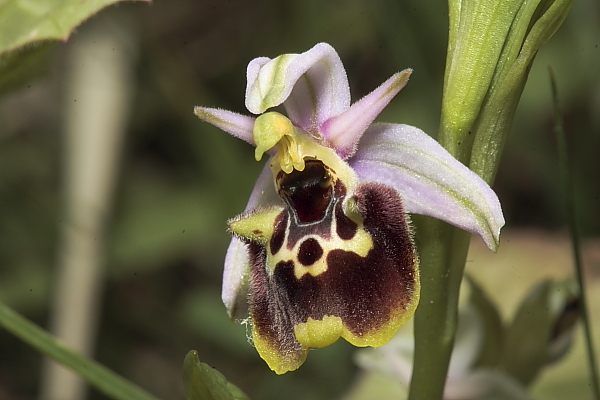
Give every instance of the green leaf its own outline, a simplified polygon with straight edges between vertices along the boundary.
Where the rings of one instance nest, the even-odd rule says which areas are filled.
[[[220,372],[204,363],[199,361],[197,351],[192,350],[187,353],[184,362],[184,367],[183,372],[185,395],[187,400],[249,400],[249,398],[238,388],[227,380]]]
[[[467,278],[471,287],[471,292],[469,302],[474,305],[482,317],[484,329],[484,337],[481,349],[480,354],[474,366],[477,367],[495,367],[499,363],[502,356],[504,337],[504,330],[498,310],[481,287],[469,276]]]
[[[112,399],[121,400],[158,400],[154,396],[100,364],[70,349],[57,339],[36,325],[16,313],[0,302],[0,327],[4,328],[37,350],[68,367],[85,379],[97,389]]]
[[[512,322],[511,326],[507,329],[502,364],[507,373],[527,386],[535,377],[546,362],[551,331],[553,323],[552,312],[550,305],[550,297],[552,293],[553,285],[550,280],[546,280],[533,288],[521,304]]]
[[[42,43],[30,46],[25,49],[10,52],[0,57],[0,95],[17,88],[23,85],[27,82],[45,73],[49,65],[48,56],[53,48],[53,43],[47,42]]]
[[[0,5],[0,56],[9,51],[14,50],[30,43],[46,40],[67,40],[72,31],[85,20],[103,8],[120,0],[55,0],[34,1],[18,0],[4,0]]]

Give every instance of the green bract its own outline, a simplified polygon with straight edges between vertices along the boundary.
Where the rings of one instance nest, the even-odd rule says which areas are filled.
[[[499,156],[511,126],[515,110],[526,82],[529,68],[538,50],[556,31],[566,16],[574,0],[559,0],[555,1],[539,0],[534,1],[514,0],[500,1],[494,0],[478,1],[449,1],[450,19],[450,30],[439,142],[488,182],[492,182],[498,166]]]

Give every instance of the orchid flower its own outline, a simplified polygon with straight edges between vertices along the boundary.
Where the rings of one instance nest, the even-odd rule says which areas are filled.
[[[378,114],[405,85],[412,71],[408,69],[395,74],[367,96],[351,105],[348,81],[340,58],[330,45],[321,42],[303,54],[285,54],[273,59],[263,57],[252,60],[247,67],[246,108],[258,117],[251,117],[220,109],[195,107],[195,115],[254,146],[257,161],[267,152],[269,159],[255,185],[244,213],[229,221],[229,230],[234,236],[226,254],[222,298],[231,318],[243,318],[248,302],[253,342],[259,354],[277,374],[295,370],[304,362],[309,348],[324,347],[342,337],[356,346],[379,346],[391,339],[399,327],[411,317],[418,303],[419,291],[418,257],[414,247],[408,213],[429,215],[481,236],[491,250],[497,249],[500,230],[504,222],[498,198],[487,184],[420,129],[408,125],[373,123]],[[282,104],[288,116],[268,110]]]

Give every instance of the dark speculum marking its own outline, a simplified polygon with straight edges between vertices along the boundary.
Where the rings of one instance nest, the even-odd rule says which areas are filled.
[[[317,275],[305,274],[298,280],[295,275],[293,261],[280,261],[271,275],[265,271],[266,253],[251,245],[252,272],[250,302],[254,329],[282,353],[297,351],[299,343],[295,340],[293,326],[301,322],[306,322],[309,317],[321,321],[325,315],[339,316],[349,331],[358,337],[373,332],[384,325],[400,310],[405,310],[415,296],[417,273],[415,269],[416,257],[409,226],[400,197],[394,189],[385,185],[373,183],[358,184],[354,196],[358,210],[363,219],[364,230],[372,237],[373,246],[364,258],[354,252],[337,249],[326,249],[322,256],[326,257],[327,270]],[[336,184],[335,191],[336,203],[345,197],[345,188]],[[345,220],[346,227],[338,234],[350,237],[351,226]],[[293,180],[286,183],[286,189],[294,196],[291,182],[300,182]],[[319,178],[308,182],[311,187],[319,186]],[[298,189],[304,196],[318,191]],[[338,198],[338,190],[344,193]],[[295,225],[295,229],[305,227]]]
[[[312,223],[323,219],[332,200],[333,196],[332,179],[327,169],[321,161],[315,160],[308,160],[305,164],[305,169],[302,171],[293,170],[290,174],[278,174],[277,178],[279,189],[279,194],[294,211],[299,223]]]
[[[281,248],[284,242],[285,234],[288,218],[287,210],[283,210],[276,218],[274,223],[274,227],[273,234],[270,239],[270,244],[269,242],[270,250],[272,255],[276,254]]]
[[[313,264],[317,261],[322,257],[324,252],[321,246],[317,240],[313,238],[309,238],[301,243],[298,254],[298,259],[300,263],[304,266],[309,266]]]
[[[336,232],[339,237],[344,240],[349,240],[353,238],[357,232],[358,225],[344,214],[341,202],[338,202],[335,211],[336,228]]]

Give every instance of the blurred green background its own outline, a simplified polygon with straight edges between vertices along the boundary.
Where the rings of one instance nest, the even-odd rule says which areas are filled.
[[[65,210],[63,187],[65,108],[70,101],[64,87],[70,70],[65,66],[73,45],[89,28],[112,30],[117,23],[124,28],[133,63],[131,100],[123,153],[119,157],[118,184],[110,211],[106,216],[105,275],[101,284],[101,305],[94,358],[164,399],[182,399],[181,367],[187,350],[197,349],[201,360],[216,368],[255,399],[330,399],[342,397],[353,383],[358,372],[352,361],[353,347],[342,341],[312,353],[300,371],[276,377],[247,342],[245,326],[230,323],[220,299],[222,263],[229,240],[224,221],[242,211],[262,164],[254,161],[252,147],[198,120],[192,112],[195,105],[223,108],[244,113],[245,67],[252,58],[305,51],[318,42],[327,41],[337,50],[346,67],[354,101],[365,95],[395,72],[408,67],[415,69],[409,83],[378,119],[382,121],[412,124],[435,136],[438,124],[447,32],[447,6],[444,1],[274,0],[157,0],[152,3],[121,3],[104,10],[78,28],[67,42],[27,48],[33,61],[9,79],[0,79],[0,299],[42,326],[47,326],[54,292],[61,232]],[[565,220],[552,124],[552,110],[547,67],[551,67],[556,75],[567,131],[577,205],[583,237],[600,237],[600,73],[600,3],[592,0],[578,0],[558,33],[542,48],[532,68],[494,186],[502,202],[509,232],[534,227],[547,232],[564,232]],[[38,396],[42,356],[6,332],[0,330],[0,399],[31,399]],[[597,263],[590,271],[597,280],[600,267]],[[104,398],[92,390],[91,399]]]

